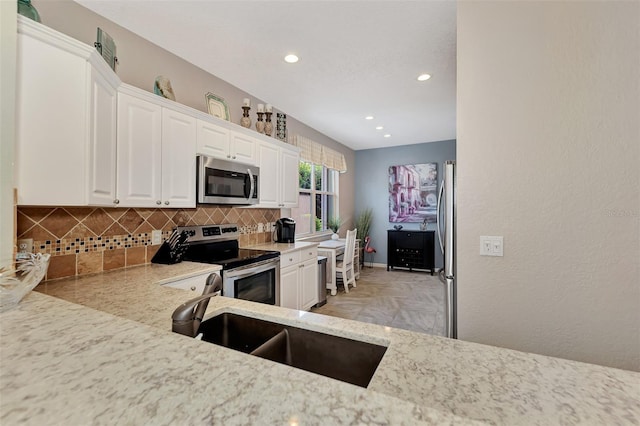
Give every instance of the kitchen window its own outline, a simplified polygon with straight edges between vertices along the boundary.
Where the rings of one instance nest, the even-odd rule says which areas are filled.
[[[307,236],[326,232],[328,219],[338,215],[338,172],[321,165],[313,164],[302,160],[299,164],[299,202],[297,208],[292,208],[291,213],[296,223],[296,234]]]

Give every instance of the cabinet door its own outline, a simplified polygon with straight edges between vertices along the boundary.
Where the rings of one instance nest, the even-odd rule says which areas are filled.
[[[290,208],[298,206],[299,181],[298,177],[299,173],[299,152],[282,148],[280,167],[281,178],[280,191],[280,207]]]
[[[315,259],[306,261],[301,265],[300,272],[301,270],[300,279],[300,309],[304,310],[308,310],[318,302],[317,266],[317,256]]]
[[[196,175],[196,119],[185,114],[165,108],[162,108],[162,207],[195,207],[196,185],[195,179]]]
[[[281,269],[280,278],[280,306],[293,309],[298,309],[298,300],[299,296],[298,292],[299,270],[298,265],[294,265]]]
[[[230,134],[229,130],[215,125],[202,120],[197,120],[197,153],[218,158],[226,159],[230,157]]]
[[[116,199],[116,134],[117,92],[101,74],[93,70],[91,76],[91,96],[90,127],[88,177],[88,203],[92,205],[113,206]]]
[[[256,145],[258,144],[257,140],[251,137],[232,131],[231,136],[230,148],[231,152],[231,160],[239,162],[253,165],[257,164],[256,157]]]
[[[161,205],[161,128],[162,110],[160,106],[152,103],[123,93],[118,93],[118,108],[117,143],[118,175],[117,190],[119,201],[119,205],[129,207],[156,207]]]
[[[211,273],[209,272],[207,273],[188,278],[181,279],[164,284],[162,284],[163,286],[175,288],[188,291],[193,293],[191,297],[196,297],[203,294],[204,289],[207,279]]]
[[[258,154],[260,171],[259,184],[259,191],[260,207],[270,207],[279,208],[279,185],[281,170],[279,166],[280,150],[276,145],[261,142],[258,147]]]
[[[15,171],[19,205],[86,205],[86,175],[84,175],[88,129],[87,109],[89,105],[87,92],[88,82],[88,65],[86,60],[36,38],[18,32],[16,67],[16,124]]]

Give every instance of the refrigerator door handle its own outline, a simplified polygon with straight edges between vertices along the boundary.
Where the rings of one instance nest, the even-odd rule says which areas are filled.
[[[444,254],[444,247],[442,235],[441,222],[441,213],[442,200],[444,189],[444,178],[441,182],[440,188],[437,201],[436,222],[436,226],[438,237],[440,247],[443,254]]]

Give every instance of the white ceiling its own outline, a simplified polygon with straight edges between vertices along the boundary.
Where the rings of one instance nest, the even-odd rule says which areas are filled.
[[[456,53],[456,6],[454,1],[365,1],[245,1],[75,0],[84,6],[268,103],[354,150],[455,139]],[[282,58],[289,53],[295,53],[301,58],[297,64],[286,64]],[[418,82],[416,78],[421,72],[433,75],[427,82]],[[368,114],[375,117],[371,122],[364,119]],[[383,131],[375,130],[377,125],[385,126]],[[382,137],[388,131],[390,138]]]

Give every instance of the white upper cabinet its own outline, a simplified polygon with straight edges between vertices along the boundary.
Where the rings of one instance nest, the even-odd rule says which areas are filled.
[[[225,128],[203,120],[197,119],[197,153],[213,157],[225,159],[230,158],[230,131]]]
[[[19,205],[69,206],[174,207],[196,207],[196,153],[251,165],[259,165],[261,170],[260,184],[261,207],[280,208],[298,206],[298,170],[299,152],[297,148],[121,82],[94,48],[31,20],[18,15],[16,111],[16,181]]]
[[[162,204],[167,207],[195,207],[196,199],[196,119],[183,113],[163,108],[162,123]]]
[[[253,165],[257,164],[256,156],[257,146],[259,142],[256,138],[250,136],[204,120],[197,119],[197,153],[200,154],[231,161]]]
[[[275,145],[262,142],[258,145],[258,152],[260,173],[259,182],[259,205],[266,208],[270,207],[277,208],[281,207],[279,185],[281,171],[278,166],[280,159],[280,154],[281,148]]]
[[[281,150],[280,175],[281,179],[280,184],[280,197],[281,207],[287,208],[296,207],[298,206],[299,185],[299,169],[300,153],[295,149],[290,149],[282,147]]]
[[[121,83],[93,48],[26,18],[18,15],[16,103],[16,181],[19,205],[112,205],[115,198],[116,88]]]
[[[297,207],[298,203],[298,194],[299,153],[297,149],[292,147],[291,148],[274,143],[269,143],[261,141],[258,146],[258,159],[260,170],[259,192],[260,200],[259,207],[270,208],[284,208]]]
[[[116,197],[116,158],[117,134],[116,130],[117,110],[117,92],[104,76],[96,70],[92,70],[91,80],[92,102],[90,113],[90,131],[88,179],[88,204],[108,206],[114,204]]]
[[[118,169],[118,182],[117,186],[118,204],[124,207],[156,207],[161,205],[161,200],[162,134],[161,130],[162,116],[162,108],[154,103],[123,93],[118,94]]]
[[[127,86],[118,95],[118,205],[125,207],[195,207],[196,185],[196,119],[184,113],[158,105],[154,96]]]
[[[230,154],[231,160],[247,164],[253,165],[257,164],[256,157],[256,151],[259,141],[255,138],[235,131],[231,131]]]

